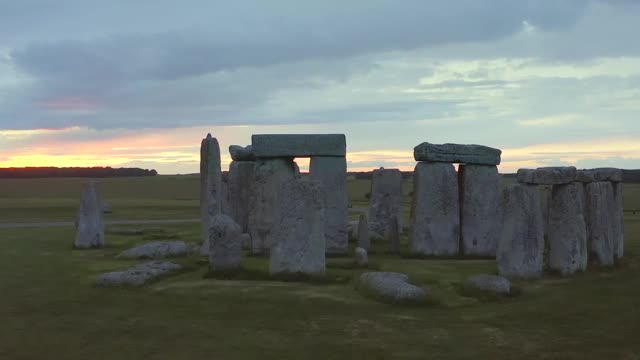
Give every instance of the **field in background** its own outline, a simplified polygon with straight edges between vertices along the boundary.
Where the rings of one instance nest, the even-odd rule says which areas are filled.
[[[231,281],[204,279],[207,262],[199,257],[177,259],[188,271],[139,289],[100,289],[91,284],[100,272],[125,269],[136,261],[114,259],[120,251],[150,240],[178,239],[196,243],[200,238],[199,223],[152,225],[160,230],[151,234],[131,236],[107,234],[107,249],[84,251],[72,250],[74,228],[0,229],[0,320],[0,359],[142,359],[336,359],[355,358],[378,359],[640,359],[640,285],[640,211],[640,185],[630,184],[625,187],[627,245],[625,263],[614,269],[590,271],[567,279],[548,275],[544,280],[515,282],[524,292],[518,297],[486,302],[460,295],[459,289],[466,276],[496,271],[493,260],[424,260],[385,255],[385,244],[375,244],[371,259],[373,269],[406,272],[416,284],[428,288],[436,303],[428,307],[401,307],[377,303],[356,293],[352,280],[363,270],[349,269],[350,258],[328,259],[328,273],[340,281],[323,284],[257,280]],[[162,176],[150,178],[104,179],[102,193],[113,212],[107,215],[108,219],[161,219],[198,217],[199,179],[193,176]],[[39,179],[35,180],[0,180],[0,222],[74,220],[83,179]],[[353,208],[366,208],[370,183],[366,180],[349,180],[349,192]],[[257,272],[267,272],[268,258],[245,257],[243,266]],[[405,211],[408,215],[411,185],[405,181]],[[402,253],[406,255],[407,238],[403,236]]]

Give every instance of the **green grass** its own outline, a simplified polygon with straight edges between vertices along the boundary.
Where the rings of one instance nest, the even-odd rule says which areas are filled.
[[[640,359],[640,213],[626,215],[627,244],[625,261],[614,269],[596,269],[568,278],[549,275],[538,281],[515,281],[520,296],[501,298],[463,297],[460,285],[470,275],[496,272],[493,260],[414,259],[386,254],[384,244],[376,243],[369,259],[374,269],[407,273],[415,284],[427,288],[432,298],[429,306],[399,306],[380,303],[358,293],[353,280],[367,269],[356,268],[350,258],[328,258],[327,281],[308,279],[274,279],[268,276],[268,258],[244,257],[244,272],[237,278],[207,278],[208,263],[199,256],[171,259],[186,266],[186,270],[139,289],[106,289],[93,286],[94,279],[101,272],[125,269],[141,261],[115,259],[118,252],[149,240],[146,234],[107,234],[108,248],[97,250],[72,250],[73,228],[0,229],[0,320],[0,359],[337,359]],[[123,179],[104,185],[105,198],[131,201],[122,209],[114,208],[114,216],[133,205],[172,200],[173,194],[198,193],[197,181],[158,179],[154,192],[137,183],[129,187]],[[49,189],[6,189],[0,180],[0,217],[10,213],[9,199],[76,199],[81,181],[72,180],[74,186],[61,181]],[[176,236],[187,242],[199,242],[199,223],[155,225],[157,236]],[[632,184],[625,189],[626,208],[640,207],[640,188]],[[139,217],[155,218],[163,212],[152,208],[140,208]],[[37,200],[31,214],[25,206],[27,218],[15,220],[31,221],[44,203]],[[406,255],[406,237],[401,248]],[[193,209],[197,218],[197,200]]]

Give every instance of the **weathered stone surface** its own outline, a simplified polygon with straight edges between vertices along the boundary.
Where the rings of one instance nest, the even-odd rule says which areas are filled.
[[[342,157],[333,157],[317,156],[311,158],[310,165],[310,180],[320,182],[324,200],[325,212],[324,216],[325,224],[326,252],[329,254],[346,254],[348,250],[348,235],[347,231],[348,221],[347,171],[346,158]]]
[[[360,214],[359,221],[357,227],[357,243],[359,247],[369,252],[370,246],[370,239],[369,228],[367,218],[365,214]]]
[[[147,262],[124,271],[110,272],[102,274],[96,278],[96,284],[99,286],[107,287],[120,286],[131,286],[136,287],[141,286],[161,276],[182,269],[181,265],[169,262]]]
[[[411,227],[409,239],[411,253],[416,254],[442,256],[455,256],[459,254],[460,226],[459,196],[457,176],[454,165],[446,163],[437,163],[419,162],[415,168],[413,183],[414,187],[411,214]]]
[[[402,219],[402,175],[399,169],[388,169],[380,168],[372,172],[371,194],[370,205],[368,211],[368,220],[370,230],[379,234],[385,234],[390,222],[391,217],[395,215],[397,219]]]
[[[624,215],[624,186],[622,182],[613,184],[614,194],[614,210],[612,214],[613,220],[613,233],[614,239],[613,243],[614,259],[618,260],[622,258],[624,254],[625,238]]]
[[[614,262],[614,240],[615,204],[614,190],[611,182],[594,182],[586,184],[586,195],[587,203],[586,210],[587,214],[586,218],[589,253],[590,258],[602,265],[612,265]]]
[[[581,170],[577,171],[576,181],[585,183],[603,181],[622,182],[623,178],[623,172],[621,169],[613,168],[598,168],[594,169],[589,169]]]
[[[356,264],[360,267],[367,267],[368,265],[368,255],[367,250],[360,247],[356,247],[355,252],[355,256]]]
[[[249,231],[249,214],[251,206],[251,200],[253,188],[255,163],[247,161],[233,161],[230,165],[228,175],[228,209],[226,214],[230,216],[235,222],[239,224],[243,232]]]
[[[105,243],[103,214],[101,201],[96,182],[91,181],[85,184],[81,197],[80,207],[76,219],[76,235],[74,245],[77,248],[96,248],[103,247]]]
[[[231,204],[229,200],[229,187],[228,178],[229,172],[222,171],[221,176],[221,182],[220,195],[221,209],[221,213],[225,214],[229,214],[231,210],[230,208]]]
[[[399,222],[395,215],[393,215],[390,220],[385,236],[388,244],[390,253],[395,254],[399,254],[400,248],[400,241]]]
[[[367,272],[362,274],[359,278],[358,286],[364,290],[385,301],[396,302],[420,302],[426,300],[427,296],[425,289],[413,285],[408,282],[408,276],[404,274],[392,272]]]
[[[359,220],[354,220],[356,221],[349,221],[347,229],[349,235],[349,239],[350,243],[352,241],[357,242],[358,238],[358,226]]]
[[[240,226],[234,222],[232,218],[223,214],[218,214],[212,220],[209,231],[210,237],[210,242],[209,263],[212,270],[216,272],[226,272],[239,270],[241,268],[242,252],[242,240],[241,238],[242,230]]]
[[[257,254],[268,253],[272,243],[273,238],[272,231],[280,221],[279,217],[280,211],[281,200],[279,196],[279,190],[282,184],[295,178],[294,169],[294,163],[292,159],[276,158],[274,159],[258,159],[255,164],[254,175],[253,189],[251,193],[251,206],[249,209],[249,231],[252,241],[252,253]]]
[[[464,286],[465,290],[476,291],[481,291],[490,292],[499,295],[507,295],[511,293],[511,284],[509,280],[501,276],[483,274],[470,277],[465,281]]]
[[[585,206],[583,202],[585,198],[584,187],[581,183],[572,183],[570,184],[553,186],[549,216],[549,226],[548,237],[550,246],[549,261],[550,269],[565,275],[586,270],[587,266],[587,232],[584,217],[584,210]]]
[[[458,172],[460,191],[461,253],[466,256],[495,256],[500,234],[501,222],[501,178],[496,166],[467,164],[459,166]]]
[[[281,199],[279,222],[275,226],[270,258],[270,273],[274,274],[285,273],[324,274],[325,270],[325,238],[324,203],[322,199],[323,191],[319,182],[294,179],[281,185],[278,195]]]
[[[543,271],[543,260],[544,246],[543,223],[537,186],[517,183],[504,190],[503,203],[503,223],[501,236],[497,251],[497,264],[500,275],[508,277],[535,278],[541,276]]]
[[[544,167],[546,168],[530,169],[519,169],[517,173],[517,180],[522,183],[541,185],[554,185],[567,184],[575,181],[577,176],[577,169],[574,167]]]
[[[346,139],[344,134],[269,134],[265,135],[252,135],[252,143],[254,154],[259,158],[282,157],[302,157],[325,156],[337,156],[342,157],[346,156]]]
[[[242,249],[250,250],[251,248],[251,237],[249,233],[244,233],[240,235],[239,240],[242,246]]]
[[[552,186],[538,186],[540,201],[541,210],[543,221],[544,235],[548,236],[549,225],[550,215],[550,211],[552,191]]]
[[[201,253],[208,254],[209,250],[209,225],[213,217],[222,212],[223,193],[222,184],[222,175],[220,157],[220,149],[217,139],[208,134],[206,138],[202,140],[201,145],[200,170],[200,180],[201,184],[200,193],[201,217],[202,243]]]
[[[155,259],[169,257],[175,257],[188,255],[194,250],[191,246],[183,241],[153,241],[121,252],[117,257],[120,258],[144,258]]]
[[[249,146],[244,147],[237,145],[229,145],[229,151],[230,155],[233,161],[255,161],[256,157],[253,151],[252,145],[247,145]]]
[[[414,157],[416,161],[442,162],[451,163],[479,164],[484,165],[499,165],[501,161],[501,150],[485,146],[479,145],[445,144],[433,144],[426,142],[414,147]]]

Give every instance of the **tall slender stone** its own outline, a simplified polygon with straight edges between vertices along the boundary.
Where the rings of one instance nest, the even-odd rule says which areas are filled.
[[[614,258],[618,260],[622,258],[624,254],[625,238],[624,215],[624,186],[622,182],[613,183],[615,203],[613,215],[614,254]]]
[[[550,247],[549,264],[551,269],[565,275],[586,270],[587,266],[587,240],[586,225],[584,219],[584,186],[580,183],[575,182],[569,184],[553,186],[549,216],[549,228],[548,235]]]
[[[325,273],[325,237],[324,202],[322,198],[323,191],[319,182],[294,179],[289,181],[282,183],[278,191],[281,204],[279,208],[279,221],[274,227],[274,234],[270,257],[270,273],[274,274],[289,273],[300,273],[312,275]]]
[[[267,253],[271,246],[273,238],[272,230],[280,221],[279,217],[281,204],[280,191],[281,184],[289,181],[295,178],[294,168],[295,164],[291,158],[258,158],[255,164],[253,182],[253,189],[251,193],[251,206],[249,210],[249,231],[252,241],[252,253],[256,254]]]
[[[614,223],[616,222],[615,215],[615,201],[612,183],[608,182],[593,182],[586,185],[587,213],[587,228],[589,252],[589,256],[595,261],[605,266],[614,264]]]
[[[102,204],[96,182],[91,181],[85,184],[81,197],[81,201],[76,220],[76,235],[74,245],[77,248],[99,248],[104,246],[105,242],[104,232],[103,209]]]
[[[201,141],[200,176],[201,187],[200,192],[201,219],[202,241],[201,253],[205,255],[209,254],[209,230],[212,218],[222,212],[222,201],[223,197],[222,186],[222,176],[219,145],[217,139],[208,134],[206,138]]]
[[[324,219],[325,219],[326,252],[330,254],[345,254],[348,250],[348,206],[347,183],[346,177],[347,173],[346,159],[343,157],[329,157],[317,156],[311,158],[310,165],[310,179],[313,181],[318,181],[322,186],[325,209]]]
[[[209,230],[210,242],[209,261],[211,269],[216,272],[230,272],[239,270],[241,267],[242,251],[241,236],[241,227],[232,220],[229,216],[222,214],[218,214],[212,218]]]
[[[543,224],[538,191],[536,186],[517,183],[506,189],[503,194],[503,223],[500,241],[498,245],[496,258],[499,274],[508,277],[535,278],[542,276],[543,269],[544,245]]]
[[[365,214],[360,214],[357,229],[357,237],[358,247],[359,247],[367,251],[371,250],[370,249],[370,239],[369,228],[367,218]]]
[[[439,163],[419,162],[416,167],[414,173],[414,185],[411,215],[410,252],[416,254],[442,256],[455,256],[459,254],[460,228],[459,193],[457,175],[454,166],[449,163]]]
[[[461,254],[468,256],[495,256],[500,233],[501,219],[501,179],[496,166],[476,165],[475,164],[460,165],[458,171],[460,191],[461,235]]]
[[[392,254],[399,254],[400,250],[400,236],[399,223],[397,218],[394,214],[390,219],[388,228],[385,235],[389,248],[389,252]]]
[[[249,226],[249,213],[251,197],[251,193],[253,188],[255,162],[251,161],[232,161],[229,168],[228,177],[228,210],[227,214],[240,226],[243,232],[248,232]]]
[[[400,222],[402,221],[402,175],[399,169],[384,169],[373,170],[372,177],[370,205],[368,213],[368,220],[371,231],[383,235],[388,227],[391,217],[395,215]]]

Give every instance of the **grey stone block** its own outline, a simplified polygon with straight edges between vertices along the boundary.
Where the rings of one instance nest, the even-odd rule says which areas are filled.
[[[342,157],[346,156],[346,139],[344,134],[261,134],[252,136],[252,145],[255,156],[260,158],[281,157],[302,157],[325,156],[337,156]]]
[[[481,145],[445,144],[433,144],[425,142],[414,148],[414,157],[416,161],[442,162],[453,163],[477,164],[486,165],[499,165],[501,161],[501,150]]]
[[[247,145],[249,146],[244,147],[237,145],[229,145],[229,151],[230,155],[233,161],[255,161],[256,157],[253,151],[252,145]]]
[[[103,287],[126,286],[139,287],[161,276],[182,269],[181,265],[169,262],[147,262],[124,271],[120,271],[104,273],[97,277],[96,284]]]
[[[408,276],[404,274],[392,272],[369,272],[361,274],[358,281],[358,286],[368,292],[385,301],[394,302],[420,302],[427,299],[427,293],[425,289],[413,285],[408,282]]]
[[[120,253],[117,257],[120,258],[144,258],[155,259],[169,257],[187,256],[194,250],[191,246],[183,241],[153,241],[127,250]]]
[[[577,173],[577,169],[574,167],[544,167],[546,168],[530,169],[519,169],[517,173],[517,180],[522,183],[540,185],[554,185],[567,184],[576,181]]]
[[[553,186],[549,216],[549,224],[548,237],[550,246],[549,259],[549,268],[564,275],[586,270],[587,266],[587,232],[584,213],[585,206],[583,202],[585,198],[583,183],[575,183]]]
[[[622,182],[623,178],[623,172],[621,169],[613,168],[598,168],[594,169],[590,169],[580,170],[577,172],[576,181],[588,183],[591,182],[605,181],[618,182]]]
[[[102,206],[97,184],[92,181],[85,184],[81,197],[81,201],[76,220],[76,233],[74,245],[77,248],[99,248],[104,246],[105,242],[103,213]]]
[[[310,180],[319,182],[321,186],[325,209],[324,215],[325,225],[326,251],[329,254],[346,254],[348,251],[348,235],[347,231],[348,221],[347,167],[345,157],[334,157],[318,156],[311,158],[310,165]]]

